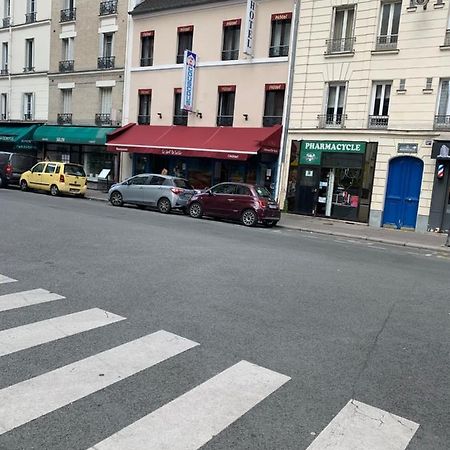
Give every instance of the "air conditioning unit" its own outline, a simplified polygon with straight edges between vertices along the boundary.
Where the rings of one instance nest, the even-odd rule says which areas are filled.
[[[425,10],[427,6],[427,5],[429,1],[430,0],[412,0],[412,5],[415,6],[422,6]]]

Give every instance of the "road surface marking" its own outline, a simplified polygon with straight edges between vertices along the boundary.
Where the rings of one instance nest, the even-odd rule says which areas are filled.
[[[405,450],[418,428],[419,424],[355,400],[351,400],[334,418],[306,450],[369,450]]]
[[[1,274],[0,275],[0,284],[15,282],[17,281],[17,280],[10,278]]]
[[[200,344],[162,330],[52,371],[0,390],[0,435],[26,423],[58,409],[109,386],[196,346]]]
[[[111,324],[125,319],[125,318],[97,308],[92,309],[50,319],[0,331],[0,356],[6,355],[39,345],[50,342],[90,330]]]
[[[55,294],[43,289],[36,289],[32,290],[26,291],[10,294],[0,296],[0,312],[9,310],[28,306],[52,301],[57,300],[64,299],[65,297]]]
[[[102,450],[145,449],[160,450],[166,449],[175,450],[191,450],[198,449],[291,379],[286,376],[258,366],[245,361],[241,361],[200,385],[94,446],[89,450]]]

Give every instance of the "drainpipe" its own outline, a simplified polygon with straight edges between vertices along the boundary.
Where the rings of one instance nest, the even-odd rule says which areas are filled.
[[[283,125],[279,158],[277,168],[275,195],[278,202],[281,198],[282,179],[283,169],[287,163],[285,160],[289,154],[287,147],[288,141],[288,133],[292,99],[296,54],[298,29],[299,25],[300,9],[300,0],[295,0],[294,4],[293,19],[293,26],[291,30],[288,67],[288,79],[287,81],[283,115]],[[283,209],[282,205],[279,206]]]
[[[11,116],[12,94],[12,79],[11,75],[12,61],[12,48],[13,44],[12,35],[12,22],[14,14],[14,0],[11,0],[10,7],[10,14],[9,33],[8,56],[8,95],[6,108],[7,120],[11,120]]]

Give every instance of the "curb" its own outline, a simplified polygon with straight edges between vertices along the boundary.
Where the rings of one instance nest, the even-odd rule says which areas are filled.
[[[103,198],[97,197],[86,196],[85,198],[88,200],[95,201],[104,202],[108,202],[108,199],[107,198]]]

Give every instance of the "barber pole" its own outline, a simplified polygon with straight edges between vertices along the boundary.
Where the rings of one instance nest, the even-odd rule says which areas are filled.
[[[437,170],[437,177],[438,179],[442,179],[444,176],[444,164],[439,164]]]

